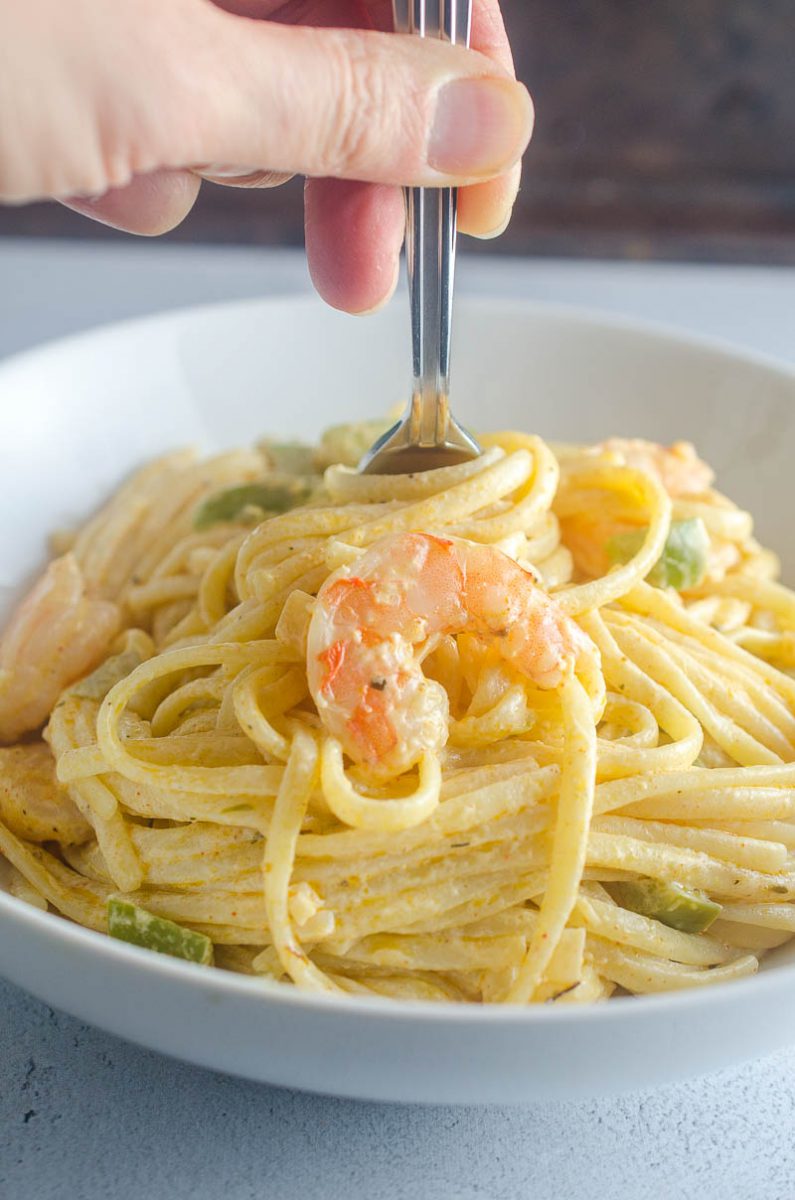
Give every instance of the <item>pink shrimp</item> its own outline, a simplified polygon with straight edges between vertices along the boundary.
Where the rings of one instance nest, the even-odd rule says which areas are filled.
[[[714,474],[711,468],[698,457],[692,443],[678,442],[666,447],[641,439],[610,438],[584,451],[586,459],[598,458],[617,465],[630,467],[650,475],[662,484],[672,498],[703,493],[713,482]],[[607,547],[613,537],[641,528],[644,523],[642,515],[626,512],[622,496],[606,493],[595,502],[584,504],[580,511],[560,516],[562,540],[572,554],[576,567],[581,574],[595,579],[609,571],[611,563]]]
[[[424,677],[415,649],[434,635],[468,631],[493,641],[501,656],[540,688],[555,688],[574,669],[578,654],[590,644],[580,629],[515,561],[493,547],[421,533],[391,535],[374,544],[351,568],[341,568],[328,579],[319,592],[308,631],[307,666],[310,690],[324,725],[341,743],[349,757],[384,774],[408,770],[427,751],[443,748],[448,735],[448,697],[439,683]]]
[[[93,830],[77,808],[65,789],[58,784],[55,773],[55,762],[50,748],[42,742],[33,742],[0,749],[0,818],[18,837],[35,842],[59,841],[63,845],[81,844],[92,836]]]
[[[0,743],[12,742],[44,721],[64,688],[92,670],[104,657],[121,621],[116,604],[87,597],[84,579],[74,555],[68,554],[53,560],[17,609],[0,640]]]
[[[687,495],[696,495],[708,489],[714,480],[714,471],[699,458],[692,443],[680,441],[667,447],[642,439],[626,439],[613,437],[595,446],[590,453],[615,456],[622,464],[650,474],[662,484],[672,498]]]

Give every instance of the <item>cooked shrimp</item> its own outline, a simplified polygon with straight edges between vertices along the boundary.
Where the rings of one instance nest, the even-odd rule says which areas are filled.
[[[494,547],[417,533],[391,535],[374,544],[355,564],[332,573],[319,592],[309,627],[307,656],[308,684],[324,725],[339,740],[349,757],[384,774],[407,770],[429,750],[439,750],[447,741],[449,704],[444,687],[423,675],[415,650],[433,636],[468,631],[492,641],[501,656],[540,688],[555,688],[572,669],[589,640],[521,566]]]
[[[699,458],[692,444],[683,440],[667,447],[642,439],[609,438],[588,451],[601,457],[607,455],[624,465],[637,469],[653,476],[662,484],[672,498],[688,495],[697,495],[708,489],[714,480],[714,471]]]
[[[18,837],[35,842],[57,841],[64,845],[80,844],[88,840],[93,831],[65,790],[58,784],[55,773],[55,762],[50,748],[41,741],[0,749],[0,818]]]
[[[678,442],[666,447],[641,439],[610,438],[585,450],[583,455],[588,459],[596,457],[613,465],[630,467],[650,475],[660,482],[672,498],[700,495],[709,488],[714,478],[713,470],[698,457],[692,443]],[[576,566],[582,574],[595,578],[605,574],[611,565],[607,547],[612,538],[642,527],[644,522],[641,515],[627,513],[623,497],[609,494],[584,496],[578,511],[559,515],[563,542],[571,552]]]
[[[68,554],[53,561],[15,612],[0,641],[0,742],[12,742],[44,721],[64,688],[93,669],[104,657],[121,621],[117,605],[87,596],[83,577],[74,555]]]

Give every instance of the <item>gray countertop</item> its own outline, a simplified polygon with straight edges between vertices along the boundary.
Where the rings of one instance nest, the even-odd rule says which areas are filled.
[[[253,1200],[271,1196],[280,1200],[431,1200],[527,1200],[531,1197],[618,1200],[791,1200],[795,1195],[795,1049],[733,1070],[666,1089],[585,1103],[482,1109],[375,1105],[322,1098],[255,1085],[170,1061],[83,1025],[0,981],[0,1197],[4,1200]],[[0,242],[0,354],[91,324],[186,303],[308,287],[301,258],[288,252],[158,246],[120,241],[117,245]],[[782,357],[795,358],[795,270],[515,261],[464,262],[461,277],[464,290],[527,296],[624,312],[724,338]]]

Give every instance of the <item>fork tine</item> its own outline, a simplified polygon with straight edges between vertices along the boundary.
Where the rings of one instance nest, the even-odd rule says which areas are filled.
[[[392,0],[394,30],[398,33],[413,33],[420,36],[439,37],[456,44],[469,45],[470,37],[472,9],[472,0]]]
[[[407,34],[411,32],[411,27],[410,8],[411,0],[392,0],[393,18],[393,24],[395,33]]]
[[[444,7],[444,33],[448,40],[455,44],[461,44],[469,46],[471,31],[472,7],[472,0],[442,0]]]
[[[412,25],[411,32],[420,36],[428,36],[427,13],[425,0],[413,0],[412,7]]]

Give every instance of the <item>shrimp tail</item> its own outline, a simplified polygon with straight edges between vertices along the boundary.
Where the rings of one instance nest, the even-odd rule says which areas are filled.
[[[94,669],[105,657],[121,623],[120,611],[114,603],[88,596],[82,572],[72,553],[54,559],[14,613],[0,641],[0,743],[11,743],[42,724],[65,688]]]

